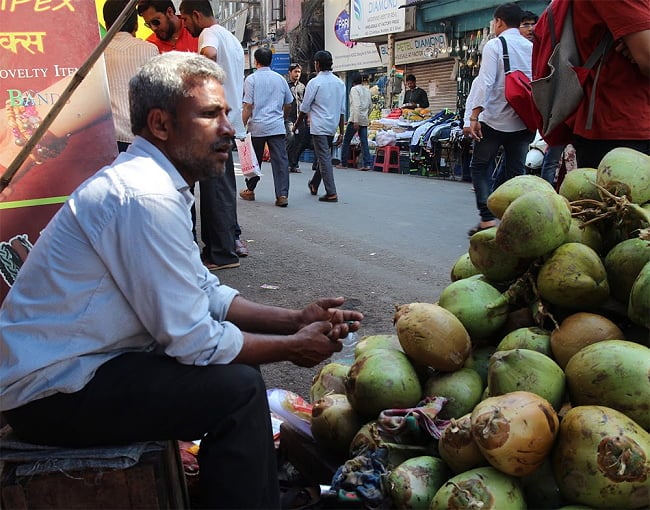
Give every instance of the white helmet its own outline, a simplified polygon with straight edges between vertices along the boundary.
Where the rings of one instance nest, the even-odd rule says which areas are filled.
[[[544,157],[544,152],[540,149],[536,147],[532,147],[527,154],[525,162],[525,166],[527,169],[536,170],[541,169]]]

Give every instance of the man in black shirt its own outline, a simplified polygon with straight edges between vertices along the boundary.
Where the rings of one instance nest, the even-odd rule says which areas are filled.
[[[405,91],[403,108],[429,108],[429,103],[426,92],[422,89],[416,86],[416,78],[412,73],[406,76],[405,82],[407,90]]]

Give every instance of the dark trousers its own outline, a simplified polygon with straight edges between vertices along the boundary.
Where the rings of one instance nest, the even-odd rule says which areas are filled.
[[[276,463],[265,384],[257,368],[240,364],[201,366],[182,365],[172,358],[149,353],[127,353],[105,363],[82,390],[71,394],[59,393],[3,413],[19,438],[34,443],[78,447],[115,444],[152,440],[201,440],[199,454],[201,503],[207,508],[279,508],[279,494]]]
[[[287,154],[289,167],[294,168],[299,167],[299,160],[300,156],[310,145],[310,132],[306,120],[303,120],[296,133],[292,136],[287,138]]]
[[[261,167],[265,145],[268,145],[274,183],[275,194],[276,198],[283,196],[288,198],[289,190],[289,170],[287,156],[286,139],[286,135],[273,135],[275,136],[255,137],[251,137],[251,139],[256,157]],[[246,179],[246,183],[247,189],[254,191],[260,179],[259,175]]]
[[[239,237],[240,231],[237,218],[237,204],[236,197],[237,191],[233,157],[231,152],[225,166],[224,175],[201,181],[199,185],[200,195],[201,239],[205,246],[201,255],[209,262],[220,265],[236,263],[239,259],[235,251],[235,240]]]
[[[618,147],[628,147],[648,155],[650,155],[650,140],[593,140],[587,139],[577,136],[575,136],[572,142],[576,152],[576,159],[577,163],[580,168],[597,168],[602,158],[611,150]]]
[[[525,173],[525,160],[533,134],[527,130],[512,132],[503,132],[495,130],[481,122],[483,138],[481,141],[475,141],[470,166],[472,181],[474,185],[477,208],[482,221],[487,222],[495,219],[493,214],[487,207],[487,199],[491,191],[493,163],[500,146],[503,146],[506,164],[505,171],[508,178]]]

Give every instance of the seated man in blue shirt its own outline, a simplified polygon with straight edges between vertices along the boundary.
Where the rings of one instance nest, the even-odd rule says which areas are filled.
[[[169,52],[150,59],[129,82],[131,127],[136,136],[129,149],[79,187],[49,223],[23,265],[0,310],[0,410],[20,438],[34,443],[78,447],[148,440],[202,439],[199,456],[202,505],[207,508],[278,508],[279,493],[268,404],[259,364],[287,360],[301,366],[314,366],[343,348],[339,339],[359,328],[360,312],[340,310],[343,298],[323,298],[298,311],[248,302],[234,289],[221,284],[203,265],[192,232],[190,188],[196,181],[223,173],[234,135],[223,90],[224,71],[214,62],[191,52]]]

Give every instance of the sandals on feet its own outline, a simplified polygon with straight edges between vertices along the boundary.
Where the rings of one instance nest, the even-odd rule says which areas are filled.
[[[320,199],[317,199],[321,202],[338,202],[338,198],[336,194],[332,195],[324,195],[318,198]]]
[[[479,232],[496,226],[496,224],[483,227],[482,226],[481,228],[480,223],[468,231],[468,236],[470,237]]]
[[[308,182],[308,187],[311,195],[315,196],[316,194],[317,196],[318,189],[310,182]]]

